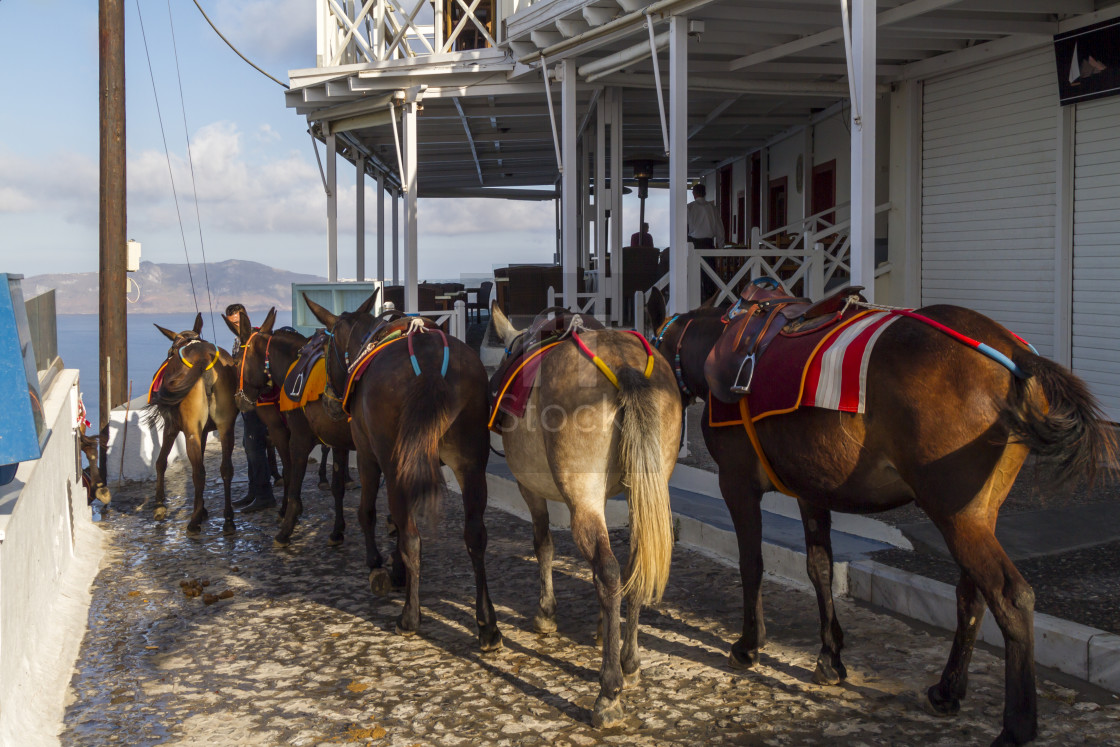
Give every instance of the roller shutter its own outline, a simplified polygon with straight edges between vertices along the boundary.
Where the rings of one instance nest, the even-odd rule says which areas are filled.
[[[945,303],[969,307],[990,316],[1032,342],[1043,355],[1053,355],[1056,144],[1058,103],[1052,48],[1045,48],[924,82],[923,94],[922,195],[922,305]]]
[[[1104,406],[1111,420],[1120,422],[1120,128],[1120,98],[1114,97],[1078,104],[1076,113],[1074,174],[1072,364],[1074,371],[1087,381]]]

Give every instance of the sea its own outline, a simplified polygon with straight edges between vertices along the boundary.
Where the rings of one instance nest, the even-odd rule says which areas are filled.
[[[131,399],[145,394],[153,376],[166,358],[171,341],[152,325],[156,324],[176,332],[193,328],[195,313],[170,313],[166,314],[127,314],[127,327],[128,381],[131,388]],[[98,367],[99,349],[98,314],[59,314],[57,318],[58,351],[65,367],[80,369],[80,388],[92,432],[97,430],[99,407]],[[208,312],[203,312],[204,324],[201,336],[227,350],[232,346],[233,336],[218,313],[214,314],[212,325]],[[275,327],[291,324],[291,311],[278,311]],[[250,318],[256,323],[264,319],[264,311],[250,312]]]

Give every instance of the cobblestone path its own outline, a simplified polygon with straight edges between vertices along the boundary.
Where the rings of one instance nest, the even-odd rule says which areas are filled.
[[[982,649],[973,660],[970,694],[957,718],[933,717],[922,708],[924,689],[936,679],[948,653],[950,637],[846,601],[837,603],[847,642],[848,682],[840,687],[820,687],[810,681],[818,644],[815,601],[808,591],[767,583],[764,589],[769,640],[756,670],[733,673],[725,662],[741,621],[738,571],[678,547],[664,602],[642,614],[642,681],[623,695],[630,719],[625,727],[600,731],[589,725],[601,653],[594,643],[596,603],[589,572],[565,532],[556,532],[558,633],[545,637],[530,632],[528,623],[538,592],[529,524],[498,510],[488,511],[488,573],[505,645],[499,654],[481,655],[475,641],[473,579],[462,539],[462,510],[456,494],[449,495],[438,531],[425,534],[421,596],[424,617],[420,634],[404,638],[392,632],[401,597],[373,598],[367,588],[356,514],[357,490],[347,494],[347,541],[340,549],[327,547],[329,497],[307,480],[304,517],[289,550],[272,547],[277,520],[273,511],[239,518],[237,535],[222,537],[216,464],[208,468],[209,519],[199,540],[185,537],[187,487],[181,465],[169,473],[169,521],[156,523],[144,502],[153,484],[135,484],[119,490],[103,524],[112,545],[95,585],[94,600],[61,736],[63,744],[428,745],[677,745],[762,744],[941,745],[986,744],[998,733],[1003,695],[1003,661]],[[1120,703],[1113,695],[1040,674],[1040,744],[1120,744]],[[183,593],[181,580],[208,580],[207,593],[232,590],[234,596],[209,604]],[[624,554],[625,532],[614,532],[616,551]],[[378,527],[383,552],[389,547],[382,518]]]

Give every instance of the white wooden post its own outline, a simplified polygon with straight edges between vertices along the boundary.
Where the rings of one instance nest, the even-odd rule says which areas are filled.
[[[338,236],[337,225],[337,182],[336,159],[336,136],[329,133],[326,137],[327,162],[326,166],[327,182],[328,258],[327,274],[329,282],[337,282],[338,277],[337,266],[337,240]]]
[[[553,286],[549,286],[546,293],[546,307],[549,308],[553,307],[557,305],[557,301],[556,292]]]
[[[383,281],[385,277],[385,177],[383,172],[379,171],[376,178],[377,194],[377,272],[376,279]]]
[[[453,336],[457,337],[464,342],[466,342],[468,321],[466,303],[462,300],[457,300],[454,304],[454,322],[451,326],[453,330]]]
[[[577,270],[579,259],[578,235],[579,229],[577,209],[578,191],[578,163],[576,151],[577,131],[576,69],[574,60],[568,59],[560,63],[562,102],[562,128],[561,145],[563,168],[561,176],[562,244],[561,259],[563,283],[562,291],[565,303],[568,307],[575,308],[576,295],[578,287]]]
[[[410,101],[403,104],[405,146],[404,151],[405,185],[406,192],[405,203],[405,252],[404,273],[405,295],[405,312],[415,312],[419,310],[418,291],[417,200],[417,105],[415,101]]]
[[[876,112],[875,78],[877,49],[876,38],[876,0],[852,0],[852,50],[856,101],[852,101],[853,120],[851,130],[851,284],[864,286],[867,299],[874,302],[875,271],[875,146]]]
[[[393,241],[392,272],[392,285],[400,285],[399,261],[400,259],[400,235],[399,224],[400,202],[401,194],[399,190],[394,190],[393,197],[392,224]]]
[[[611,281],[612,317],[615,324],[621,324],[623,319],[622,270],[623,221],[622,130],[623,117],[620,88],[612,87],[608,92],[610,103],[610,148],[611,214],[610,223]]]
[[[809,259],[810,263],[809,271],[806,277],[806,296],[814,300],[818,300],[824,296],[824,245],[818,242],[812,245],[812,254]]]
[[[673,15],[670,19],[670,95],[669,99],[670,111],[670,163],[669,167],[670,207],[670,286],[669,314],[682,313],[699,304],[699,278],[695,276],[696,296],[692,297],[688,258],[692,253],[692,247],[687,242],[687,220],[686,216],[688,143],[687,137],[688,87],[687,62],[687,34],[688,18]]]
[[[597,317],[607,323],[606,304],[608,279],[606,275],[607,237],[606,216],[608,203],[611,198],[606,187],[606,118],[604,110],[608,105],[604,97],[600,97],[599,105],[596,112],[595,149],[595,239],[594,243],[597,260],[597,279],[595,309]]]
[[[365,166],[366,160],[364,156],[359,155],[355,160],[356,174],[356,281],[362,283],[365,279]]]

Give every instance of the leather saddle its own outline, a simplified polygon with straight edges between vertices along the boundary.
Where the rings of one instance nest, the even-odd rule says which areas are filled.
[[[325,330],[318,330],[301,348],[295,361],[285,376],[282,386],[285,396],[294,401],[299,401],[304,394],[305,387],[310,377],[311,368],[323,357],[328,336]]]
[[[490,398],[492,403],[496,401],[509,377],[526,355],[534,351],[543,345],[568,338],[573,331],[603,329],[604,325],[591,316],[576,314],[562,307],[551,307],[539,313],[528,327],[511,344],[506,356],[490,379]]]
[[[808,299],[792,296],[780,285],[765,287],[751,283],[724,317],[728,325],[710,352],[705,364],[705,377],[712,395],[724,402],[735,403],[750,392],[757,363],[778,336],[791,337],[821,333],[841,320],[850,296],[861,298],[862,286],[847,286],[814,303]]]

